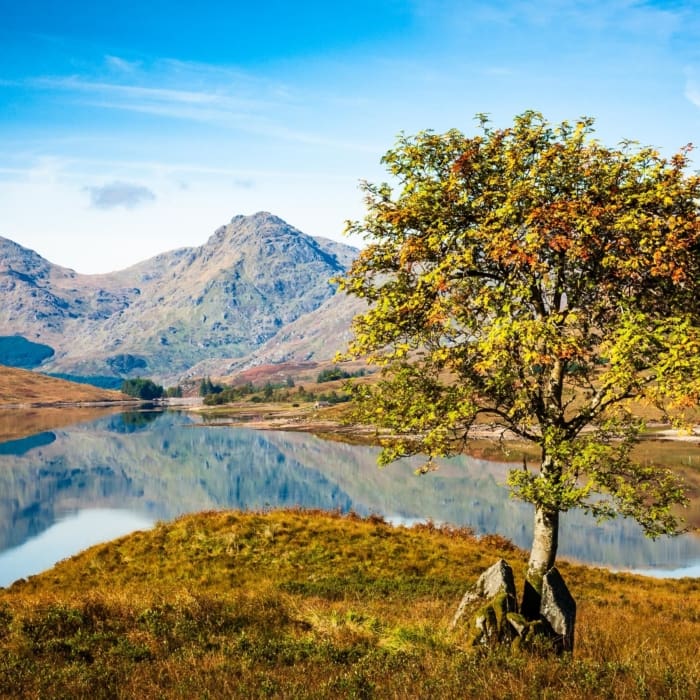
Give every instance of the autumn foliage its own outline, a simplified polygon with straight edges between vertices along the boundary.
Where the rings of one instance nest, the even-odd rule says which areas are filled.
[[[684,502],[681,486],[664,468],[636,463],[629,452],[645,425],[630,410],[631,401],[651,402],[680,423],[687,408],[697,404],[700,386],[700,326],[698,315],[700,220],[700,178],[689,173],[689,146],[669,159],[629,141],[611,149],[594,140],[592,119],[552,125],[536,112],[525,112],[507,129],[494,129],[482,115],[476,137],[454,131],[403,136],[384,157],[393,184],[363,184],[368,209],[365,220],[348,224],[349,233],[364,235],[368,243],[341,284],[341,288],[370,302],[369,310],[356,318],[348,356],[366,356],[384,368],[384,380],[375,387],[359,387],[360,416],[405,437],[385,444],[384,462],[418,452],[441,456],[462,448],[477,424],[488,422],[501,434],[521,437],[537,445],[541,459],[510,474],[512,493],[536,506],[536,523],[529,575],[535,583],[556,558],[559,512],[582,507],[597,517],[628,516],[636,518],[651,536],[678,530],[674,505]]]

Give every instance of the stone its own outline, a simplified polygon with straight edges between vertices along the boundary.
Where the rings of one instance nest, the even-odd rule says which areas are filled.
[[[472,642],[473,645],[482,644],[487,644],[497,640],[499,637],[499,630],[496,612],[491,604],[487,604],[476,613],[473,619]]]
[[[482,573],[474,586],[465,593],[459,605],[451,624],[452,629],[456,626],[468,606],[480,600],[490,600],[495,598],[500,594],[505,594],[504,600],[502,604],[505,608],[505,612],[516,611],[517,607],[515,583],[512,569],[505,560],[501,559]]]
[[[517,636],[508,618],[512,613],[507,610],[512,605],[507,594],[502,591],[476,611],[471,618],[468,640],[472,646],[508,644]]]
[[[483,573],[477,581],[477,588],[483,598],[492,598],[502,592],[515,601],[516,595],[516,591],[512,569],[505,560],[501,559]]]
[[[557,568],[552,568],[545,575],[543,579],[540,612],[540,618],[548,623],[552,630],[555,649],[558,653],[573,651],[574,643],[574,634],[576,615],[576,604]]]
[[[519,637],[523,637],[527,631],[528,625],[528,621],[521,614],[514,612],[509,612],[506,616],[507,620],[513,628],[516,633]]]
[[[466,611],[470,608],[470,618],[465,627],[468,631],[467,641],[473,646],[509,644],[513,651],[537,649],[541,651],[547,649],[557,654],[573,651],[576,605],[558,570],[552,567],[543,577],[542,594],[537,596],[540,604],[532,617],[527,617],[522,610],[518,610],[513,573],[511,567],[502,559],[482,573],[474,585],[464,595],[450,626],[454,629]],[[475,611],[473,606],[475,602],[479,606]]]

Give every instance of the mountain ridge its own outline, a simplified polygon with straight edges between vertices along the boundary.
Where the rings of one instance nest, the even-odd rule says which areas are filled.
[[[85,275],[54,264],[9,239],[0,238],[0,335],[16,335],[51,346],[56,353],[40,366],[42,371],[129,376],[139,375],[175,380],[203,360],[242,358],[252,354],[286,327],[307,314],[313,313],[336,294],[330,278],[344,272],[358,251],[342,243],[308,235],[266,211],[249,216],[238,215],[219,228],[201,246],[171,250],[112,273]]]

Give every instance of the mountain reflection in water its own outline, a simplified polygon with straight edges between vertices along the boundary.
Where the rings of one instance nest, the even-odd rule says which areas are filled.
[[[421,460],[407,460],[379,470],[376,463],[377,449],[326,441],[304,433],[265,432],[239,428],[203,426],[197,417],[174,412],[129,412],[0,443],[0,586],[36,571],[24,563],[34,542],[42,533],[53,533],[55,559],[40,565],[45,567],[89,545],[57,526],[88,512],[105,527],[90,526],[96,542],[188,512],[223,508],[256,509],[296,506],[365,514],[377,513],[394,522],[403,523],[426,519],[471,527],[478,533],[501,533],[523,548],[530,545],[532,508],[510,498],[503,484],[510,465],[463,456],[441,462],[439,470],[419,477],[413,473]],[[698,576],[700,538],[689,536],[648,541],[634,522],[621,519],[599,526],[580,512],[563,514],[560,556],[625,569],[664,569]],[[122,523],[116,530],[109,530],[109,519]]]

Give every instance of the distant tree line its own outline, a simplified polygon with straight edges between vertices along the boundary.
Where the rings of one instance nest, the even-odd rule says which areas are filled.
[[[332,367],[321,370],[317,377],[317,383],[323,383],[343,379],[348,379],[348,378],[365,376],[366,372],[366,369],[361,369],[355,372],[349,372],[336,365]]]
[[[152,400],[160,398],[182,398],[182,389],[179,385],[171,386],[166,389],[162,386],[157,384],[151,380],[138,377],[140,378],[127,379],[123,381],[120,388],[123,393],[133,397],[145,400]]]
[[[224,391],[225,387],[222,385],[213,383],[208,376],[202,379],[199,388],[199,396],[205,397],[209,395],[218,394]]]
[[[309,391],[302,386],[296,386],[291,378],[287,378],[284,382],[278,383],[266,382],[263,386],[255,387],[251,382],[238,386],[225,386],[213,383],[206,377],[200,385],[200,393],[204,398],[204,405],[222,405],[243,400],[248,400],[254,403],[269,402],[281,402],[304,403],[322,402],[333,404],[349,401],[350,397],[348,393],[335,391],[320,393]]]
[[[146,400],[151,400],[161,398],[166,394],[163,386],[157,384],[150,379],[138,378],[125,379],[121,386],[121,391],[127,395]]]

